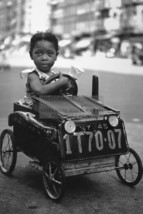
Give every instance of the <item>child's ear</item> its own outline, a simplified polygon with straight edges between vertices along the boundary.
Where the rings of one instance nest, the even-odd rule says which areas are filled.
[[[33,52],[29,51],[30,58],[33,60],[32,53]]]

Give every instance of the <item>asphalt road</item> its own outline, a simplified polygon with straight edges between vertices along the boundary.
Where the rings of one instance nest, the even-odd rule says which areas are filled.
[[[42,177],[40,172],[33,169],[28,165],[29,159],[20,153],[18,156],[17,166],[12,177],[8,178],[1,174],[0,175],[0,213],[5,214],[34,214],[83,214],[99,214],[142,214],[143,210],[143,179],[135,188],[131,188],[122,184],[119,180],[115,172],[109,172],[71,178],[67,180],[66,194],[61,203],[57,204],[51,201],[45,196],[42,181]],[[143,136],[143,118],[142,109],[143,101],[142,94],[143,90],[142,85],[142,76],[138,71],[137,75],[131,74],[125,74],[118,72],[107,72],[104,70],[93,70],[90,63],[89,69],[85,68],[86,72],[78,79],[79,90],[79,94],[91,95],[91,82],[93,74],[98,74],[100,81],[100,90],[99,90],[101,99],[105,104],[120,110],[123,117],[125,119],[129,145],[137,151],[143,161],[143,146],[142,142]],[[21,80],[18,72],[24,68],[12,68],[10,71],[0,72],[0,131],[7,127],[7,117],[10,112],[12,112],[13,102],[24,96],[25,80]],[[64,73],[68,71],[67,66],[62,64]],[[123,68],[127,62],[123,61],[122,65],[119,63]],[[131,70],[136,69],[131,66]],[[67,63],[70,66],[69,60]],[[108,65],[107,70],[110,68]],[[137,69],[142,69],[141,67]]]

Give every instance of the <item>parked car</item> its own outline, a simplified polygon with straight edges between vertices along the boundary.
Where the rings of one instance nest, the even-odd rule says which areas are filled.
[[[10,68],[10,66],[7,60],[7,58],[5,54],[3,53],[1,53],[0,56],[0,70],[9,70]]]

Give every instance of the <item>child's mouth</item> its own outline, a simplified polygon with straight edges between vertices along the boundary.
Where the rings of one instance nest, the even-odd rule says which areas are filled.
[[[48,64],[41,64],[42,67],[48,67]]]

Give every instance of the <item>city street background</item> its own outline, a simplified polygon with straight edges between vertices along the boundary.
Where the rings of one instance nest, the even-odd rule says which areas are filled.
[[[143,89],[142,85],[143,79],[143,0],[75,0],[77,1],[57,0],[0,0],[0,132],[4,129],[8,127],[8,116],[13,110],[13,103],[18,100],[24,97],[26,79],[20,79],[20,71],[26,68],[31,68],[33,64],[28,54],[29,48],[29,42],[32,35],[38,31],[51,31],[57,36],[59,43],[60,50],[58,59],[55,65],[55,70],[65,73],[69,73],[71,66],[77,66],[82,68],[86,71],[78,78],[79,95],[91,95],[92,83],[92,76],[97,75],[99,79],[99,98],[104,104],[120,111],[125,123],[129,143],[130,147],[134,148],[143,160]],[[61,203],[57,204],[49,200],[44,194],[41,173],[29,167],[29,158],[20,153],[18,159],[15,171],[13,176],[9,178],[0,173],[0,214],[86,214],[143,214],[143,180],[135,188],[131,188],[122,184],[117,177],[115,172],[102,173],[72,178],[67,180],[67,185],[66,194]]]

